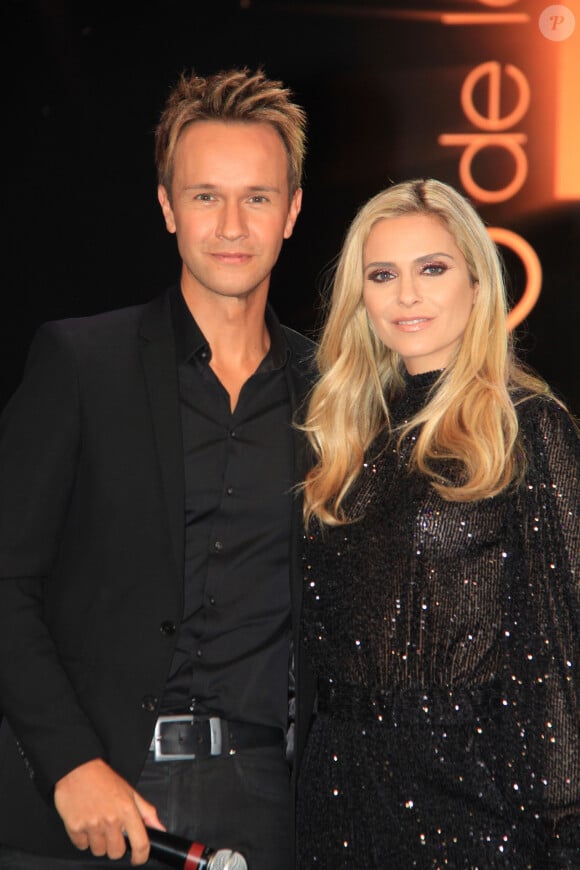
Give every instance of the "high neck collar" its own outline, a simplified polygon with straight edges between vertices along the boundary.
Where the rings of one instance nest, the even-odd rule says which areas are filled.
[[[404,384],[403,390],[392,406],[392,421],[395,425],[399,425],[407,421],[420,411],[427,401],[429,392],[440,376],[442,370],[438,370],[412,375],[405,370],[403,374]]]
[[[405,369],[403,374],[405,385],[405,389],[408,391],[422,391],[431,388],[440,376],[443,370],[443,369],[434,370],[417,374],[411,374]]]

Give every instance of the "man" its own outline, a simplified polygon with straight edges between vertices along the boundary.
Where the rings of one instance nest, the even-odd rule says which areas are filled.
[[[116,866],[145,863],[150,852],[146,826],[165,826],[195,840],[243,852],[251,870],[281,870],[292,864],[289,775],[285,756],[292,632],[301,594],[296,549],[300,516],[292,488],[299,478],[300,445],[290,423],[307,390],[312,344],[279,324],[266,302],[271,271],[300,211],[305,117],[287,89],[258,72],[230,70],[209,77],[183,76],[170,95],[155,134],[159,199],[168,231],[175,234],[182,262],[180,285],[144,306],[44,325],[33,342],[23,382],[3,414],[0,444],[0,702],[5,714],[0,737],[0,869],[53,870],[102,866],[131,850]]]

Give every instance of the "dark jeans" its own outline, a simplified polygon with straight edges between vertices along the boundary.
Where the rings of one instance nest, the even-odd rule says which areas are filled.
[[[148,759],[136,788],[144,798],[156,806],[160,818],[168,830],[207,845],[214,849],[228,848],[241,852],[246,858],[249,870],[289,870],[293,867],[290,831],[290,801],[289,774],[282,747],[239,751],[234,755],[198,761],[157,762]],[[0,846],[0,870],[110,870],[133,867],[128,855],[118,861],[91,858],[86,852],[71,860],[43,857]],[[151,859],[145,866],[157,870],[167,866]]]

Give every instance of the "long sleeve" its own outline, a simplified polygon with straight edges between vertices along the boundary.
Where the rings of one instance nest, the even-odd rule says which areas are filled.
[[[77,379],[72,355],[66,345],[66,336],[54,324],[40,330],[32,346],[22,384],[5,409],[0,426],[0,704],[41,791],[48,793],[56,780],[77,765],[104,752],[100,742],[79,705],[63,662],[63,651],[58,649],[46,623],[47,591],[54,567],[59,558],[59,545],[65,524],[70,521],[70,507],[80,446],[80,411]]]
[[[527,658],[530,663],[527,678],[534,688],[524,686],[539,703],[529,722],[531,757],[537,753],[537,761],[529,765],[541,782],[542,814],[553,843],[550,857],[555,867],[580,866],[580,591],[578,565],[580,538],[580,443],[575,425],[565,411],[552,401],[534,400],[521,406],[523,445],[528,461],[527,474],[520,489],[523,521],[524,561],[527,576],[523,578],[522,592],[528,598],[524,607],[532,624]]]

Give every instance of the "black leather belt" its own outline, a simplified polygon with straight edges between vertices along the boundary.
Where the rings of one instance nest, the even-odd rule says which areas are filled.
[[[155,730],[150,749],[156,761],[167,761],[190,760],[236,754],[238,750],[283,745],[283,731],[277,727],[240,722],[230,722],[217,717],[211,717],[204,719],[193,718],[190,714],[171,716],[162,716],[157,719]]]

